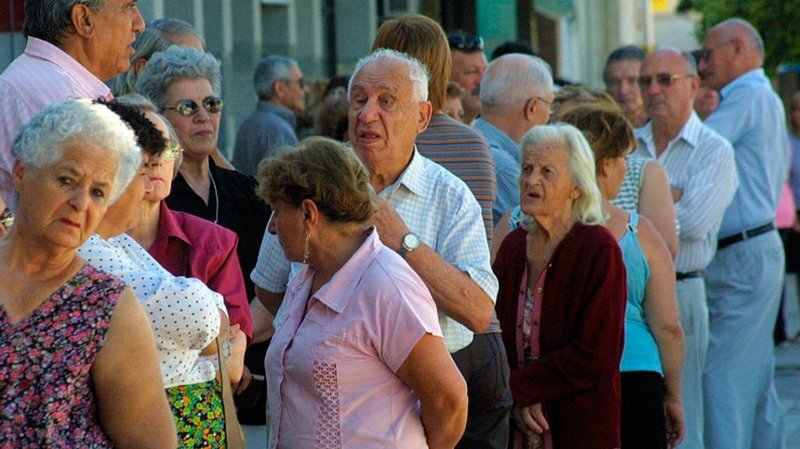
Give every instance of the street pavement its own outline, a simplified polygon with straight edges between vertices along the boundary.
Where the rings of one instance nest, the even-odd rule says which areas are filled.
[[[800,449],[800,342],[776,346],[776,365],[775,380],[784,416],[786,449]]]

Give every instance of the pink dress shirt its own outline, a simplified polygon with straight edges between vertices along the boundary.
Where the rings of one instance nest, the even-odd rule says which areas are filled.
[[[418,396],[395,374],[418,341],[427,333],[441,337],[436,308],[428,290],[422,281],[400,256],[383,245],[373,227],[366,240],[334,277],[309,298],[314,270],[307,266],[289,284],[283,306],[290,308],[273,338],[266,357],[266,367],[271,417],[270,448],[308,449],[313,448],[392,448],[419,449],[428,447],[421,420]]]
[[[12,202],[13,186],[11,176],[14,160],[10,150],[15,137],[20,127],[49,104],[69,99],[105,97],[110,100],[111,94],[109,89],[105,84],[69,55],[51,43],[29,36],[24,53],[15,59],[0,76],[0,154],[0,195],[9,207],[16,207]]]
[[[171,211],[162,200],[157,236],[147,252],[174,276],[197,278],[207,285],[209,289],[223,296],[231,324],[239,324],[249,343],[253,337],[253,322],[245,289],[243,276],[236,250],[238,238],[235,233],[211,222],[187,213]]]

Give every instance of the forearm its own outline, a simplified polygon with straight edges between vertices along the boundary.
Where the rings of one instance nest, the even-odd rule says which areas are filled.
[[[268,291],[256,286],[255,291],[257,297],[264,307],[273,317],[277,315],[278,310],[282,303],[284,296],[284,292],[278,293]]]
[[[491,299],[470,276],[454,267],[442,258],[428,246],[424,244],[408,254],[406,260],[428,287],[439,310],[451,318],[464,325],[474,332],[480,332],[487,328],[492,317],[494,304]]]
[[[681,395],[681,377],[683,365],[684,353],[684,337],[682,329],[679,324],[677,326],[673,326],[651,329],[659,350],[664,376],[665,390],[667,399],[680,401]]]

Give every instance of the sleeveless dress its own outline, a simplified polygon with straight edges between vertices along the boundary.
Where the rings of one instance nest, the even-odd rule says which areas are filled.
[[[0,309],[0,439],[2,447],[49,448],[105,448],[113,446],[99,424],[90,370],[97,354],[103,346],[112,315],[124,286],[122,281],[85,263],[80,270],[27,317],[15,324],[11,323],[4,309]]]
[[[639,206],[640,192],[642,184],[644,168],[649,159],[636,155],[630,155],[626,157],[627,167],[620,190],[616,198],[609,200],[612,204],[628,212],[638,212]]]

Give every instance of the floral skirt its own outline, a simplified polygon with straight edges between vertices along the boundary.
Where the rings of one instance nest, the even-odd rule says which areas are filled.
[[[221,387],[215,380],[196,384],[184,385],[168,388],[166,390],[178,432],[179,448],[183,449],[198,448],[226,448],[226,443],[224,413]]]

